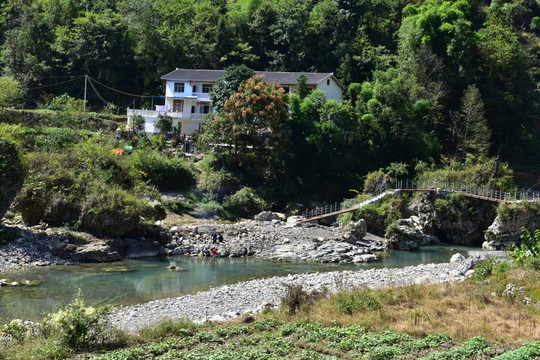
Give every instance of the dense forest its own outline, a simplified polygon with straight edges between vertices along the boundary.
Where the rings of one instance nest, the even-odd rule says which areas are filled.
[[[160,76],[176,68],[221,69],[241,64],[256,70],[312,72],[333,72],[347,88],[343,103],[328,101],[319,93],[293,95],[282,100],[290,114],[287,127],[264,155],[245,153],[243,159],[222,157],[249,184],[277,188],[284,198],[291,198],[301,188],[306,194],[321,188],[332,198],[359,184],[364,173],[391,164],[405,163],[407,168],[389,168],[402,176],[435,163],[476,161],[484,156],[500,158],[529,170],[538,165],[538,103],[540,32],[540,4],[535,0],[452,1],[360,0],[198,0],[6,0],[0,4],[1,74],[17,79],[25,95],[25,107],[32,107],[62,93],[82,99],[84,75],[88,75],[111,87],[132,94],[161,95],[163,91]],[[121,111],[127,106],[150,107],[150,99],[124,95],[101,86],[89,95],[90,105],[96,108],[113,102]],[[337,183],[340,190],[332,193]]]

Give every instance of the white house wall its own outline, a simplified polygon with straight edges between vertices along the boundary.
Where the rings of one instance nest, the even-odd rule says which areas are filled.
[[[342,97],[342,90],[340,86],[334,81],[332,77],[327,78],[329,79],[325,79],[318,84],[317,85],[316,89],[319,90],[323,91],[326,95],[327,100],[333,100],[340,101]]]

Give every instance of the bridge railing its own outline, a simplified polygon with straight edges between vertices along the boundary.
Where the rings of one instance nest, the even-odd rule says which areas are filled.
[[[328,204],[314,207],[314,208],[305,210],[302,214],[303,217],[308,219],[311,218],[337,212],[344,210],[353,209],[359,206],[364,202],[368,202],[374,198],[387,191],[391,187],[387,184],[378,187],[377,190],[366,198],[354,198],[345,200],[340,203]]]
[[[470,197],[483,199],[500,202],[529,201],[540,201],[540,192],[528,190],[524,191],[505,192],[501,190],[485,187],[480,187],[473,184],[457,182],[441,181],[417,181],[407,179],[397,180],[393,187],[388,184],[381,185],[367,198],[358,198],[346,199],[340,203],[328,204],[305,210],[301,215],[307,219],[346,210],[351,210],[357,208],[364,203],[368,203],[376,197],[390,189],[406,191],[429,191],[452,192],[458,192]]]
[[[489,200],[502,202],[523,201],[540,201],[540,192],[528,190],[526,191],[521,191],[507,192],[497,189],[485,187],[480,187],[473,184],[457,182],[441,181],[416,181],[406,179],[408,180],[398,180],[395,187],[397,190],[422,191],[432,191],[459,192],[472,197],[485,198]]]

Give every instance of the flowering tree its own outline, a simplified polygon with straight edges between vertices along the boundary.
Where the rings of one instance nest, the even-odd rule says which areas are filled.
[[[290,132],[288,124],[289,114],[287,109],[288,97],[283,90],[272,84],[265,83],[262,76],[255,76],[240,85],[238,92],[234,94],[225,102],[224,110],[217,114],[209,125],[208,134],[211,141],[220,143],[228,149],[227,159],[229,163],[255,174],[268,176],[262,172],[275,169],[283,152],[288,146]]]

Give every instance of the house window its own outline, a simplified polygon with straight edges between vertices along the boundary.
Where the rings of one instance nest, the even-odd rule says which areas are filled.
[[[202,92],[205,93],[209,93],[212,88],[212,84],[203,84],[202,87]]]
[[[330,81],[331,80],[327,79],[327,85],[330,85]]]
[[[290,88],[288,87],[283,87],[284,93],[287,94],[290,92]]]
[[[181,100],[173,100],[173,112],[183,112],[183,101]]]
[[[184,83],[174,83],[174,92],[179,93],[183,93],[184,91]]]
[[[197,92],[197,85],[193,85],[192,88],[192,92],[195,93]]]
[[[203,114],[207,114],[211,112],[211,109],[210,102],[201,102],[200,104],[199,113]]]

